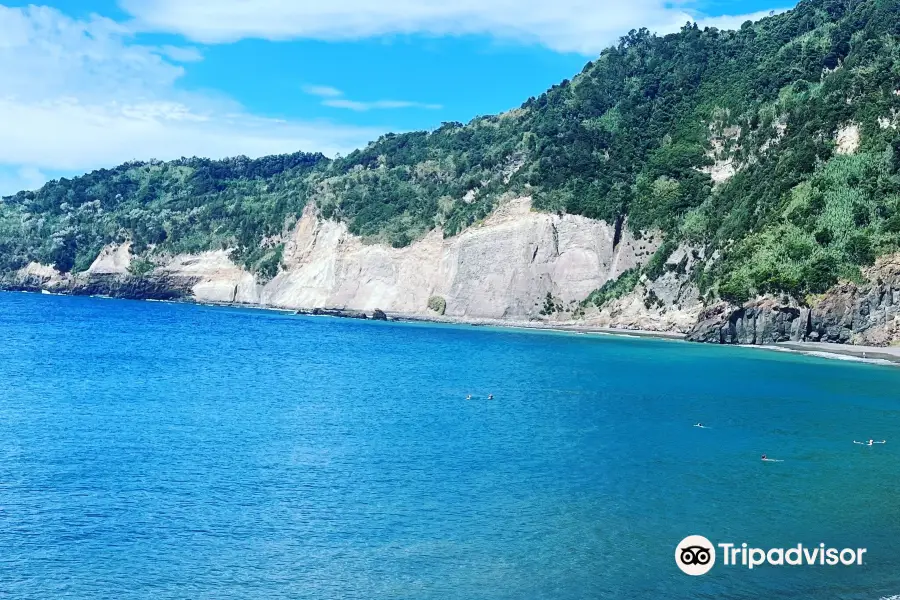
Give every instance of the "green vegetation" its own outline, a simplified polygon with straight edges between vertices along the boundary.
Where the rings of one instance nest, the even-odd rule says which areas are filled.
[[[636,287],[640,280],[641,273],[641,269],[629,269],[620,275],[617,279],[606,282],[602,287],[595,291],[582,302],[583,307],[593,305],[600,307],[613,300],[623,297],[629,293]]]
[[[444,315],[446,310],[446,301],[443,297],[439,296],[433,296],[429,298],[427,305],[429,309],[435,312],[440,315]]]
[[[540,315],[548,316],[562,312],[564,308],[563,304],[555,298],[553,296],[551,292],[547,292],[544,303],[539,313]]]
[[[128,267],[128,271],[132,276],[139,277],[143,277],[152,272],[156,265],[150,260],[146,258],[137,258],[132,261]]]
[[[477,118],[468,124],[446,123],[433,131],[386,136],[336,161],[305,153],[258,159],[150,161],[51,182],[37,192],[22,192],[0,202],[0,270],[17,269],[32,259],[68,270],[85,269],[105,244],[130,239],[137,255],[229,248],[237,261],[267,278],[280,269],[282,248],[274,242],[295,223],[307,202],[315,202],[324,218],[343,220],[353,233],[400,248],[438,226],[451,236],[488,215],[505,196],[530,194],[536,208],[616,221],[627,215],[631,229],[660,229],[667,241],[642,272],[652,279],[664,273],[667,258],[682,241],[707,248],[704,255],[718,257],[694,272],[703,293],[738,301],[763,292],[789,293],[799,298],[821,292],[841,278],[854,278],[880,254],[900,250],[900,0],[802,0],[794,10],[728,32],[686,24],[679,33],[658,37],[644,30],[630,32],[577,75],[504,115]],[[631,272],[593,294],[590,301],[601,304],[634,288],[639,274]],[[859,128],[859,148],[837,148],[837,135],[851,124]],[[737,168],[733,177],[710,178],[726,157]],[[545,308],[557,309],[552,297]]]

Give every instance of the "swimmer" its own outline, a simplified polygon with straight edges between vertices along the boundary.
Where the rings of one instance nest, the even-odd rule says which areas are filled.
[[[488,400],[492,400],[494,398],[493,394],[489,394],[488,396]]]
[[[472,398],[471,394],[469,394],[468,396],[467,394],[466,400],[471,400]]]
[[[700,428],[705,428],[705,427],[702,423],[698,422],[698,423],[694,425],[695,427]]]
[[[767,462],[782,462],[784,461],[780,460],[768,458],[766,454],[763,454],[761,458],[762,461]]]
[[[869,441],[864,442],[854,441],[854,444],[869,446],[872,446],[876,444],[884,444],[887,442],[885,441],[875,441],[871,439],[867,440]]]

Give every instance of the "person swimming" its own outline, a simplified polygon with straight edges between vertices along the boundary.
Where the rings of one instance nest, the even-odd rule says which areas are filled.
[[[864,442],[854,441],[855,444],[863,445],[868,446],[872,446],[876,444],[885,444],[887,440],[883,441],[875,441],[872,439],[867,440],[869,441]]]
[[[763,454],[761,458],[762,461],[767,462],[784,462],[781,460],[768,458],[766,454]]]
[[[470,394],[466,396],[466,400],[471,400],[472,398],[471,394]]]
[[[705,428],[705,426],[701,423],[699,422],[693,426],[700,428]]]
[[[489,400],[492,400],[494,398],[493,394],[489,394],[488,397]]]

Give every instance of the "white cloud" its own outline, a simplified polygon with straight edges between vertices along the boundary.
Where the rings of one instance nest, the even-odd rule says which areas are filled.
[[[411,101],[389,100],[382,100],[366,102],[351,100],[344,97],[344,92],[332,86],[308,85],[303,87],[304,93],[322,98],[321,104],[328,107],[346,109],[358,112],[364,112],[372,110],[416,108],[430,110],[439,110],[444,107],[439,104],[434,104]]]
[[[48,7],[0,8],[0,195],[42,184],[46,173],[79,173],[90,169],[113,166],[129,159],[166,159],[192,155],[218,157],[242,154],[253,156],[301,150],[345,153],[380,135],[385,129],[342,126],[327,122],[286,121],[256,117],[232,101],[215,96],[180,92],[175,84],[185,71],[179,63],[203,58],[197,49],[173,46],[156,47],[134,44],[127,29],[114,21],[96,16],[86,20],[75,20]]]
[[[28,103],[0,99],[0,113],[3,124],[0,130],[0,164],[18,164],[47,169],[81,171],[104,165],[114,165],[130,159],[168,159],[186,156],[222,157],[243,154],[250,156],[292,152],[301,149],[319,150],[327,154],[346,152],[377,136],[381,130],[339,126],[328,123],[297,123],[252,117],[246,114],[202,113],[176,102],[156,101],[141,103],[84,103],[72,97],[44,102]]]
[[[371,110],[388,109],[420,108],[430,110],[440,110],[443,106],[439,104],[431,104],[407,101],[383,100],[371,102],[362,102],[339,98],[323,100],[322,104],[330,107],[347,109],[359,112],[363,112]]]
[[[706,17],[698,20],[698,24],[702,27],[714,27],[720,29],[739,29],[743,23],[749,20],[755,21],[774,14],[779,14],[784,12],[788,9],[777,9],[775,10],[761,11],[745,15],[726,15],[714,17]]]
[[[304,92],[308,94],[325,98],[343,96],[343,92],[333,87],[316,85],[309,85],[303,87]]]
[[[231,42],[244,38],[260,38],[274,40],[305,38],[323,40],[349,40],[396,34],[457,35],[489,35],[504,39],[542,44],[554,50],[595,55],[629,29],[643,27],[663,33],[674,31],[688,21],[704,17],[688,10],[686,0],[555,0],[424,0],[333,0],[326,2],[294,0],[119,0],[122,7],[136,18],[136,27],[148,30],[180,33],[194,40],[207,43]],[[747,17],[733,17],[740,24]]]

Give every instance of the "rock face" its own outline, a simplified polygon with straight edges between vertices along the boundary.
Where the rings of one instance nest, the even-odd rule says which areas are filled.
[[[689,340],[722,343],[762,344],[784,341],[807,341],[845,343],[878,346],[886,346],[900,341],[900,255],[889,255],[879,259],[875,265],[864,272],[865,284],[843,283],[831,289],[809,308],[768,297],[755,300],[739,307],[721,304],[710,307],[702,312],[697,323],[688,334]]]
[[[624,223],[613,224],[572,215],[556,215],[532,211],[529,197],[507,202],[481,224],[447,239],[437,229],[404,249],[366,243],[350,233],[344,223],[320,219],[314,206],[308,206],[292,232],[286,238],[282,271],[265,285],[233,262],[226,251],[205,252],[197,255],[153,256],[156,266],[141,277],[128,271],[132,261],[129,244],[105,247],[86,273],[62,274],[49,267],[34,263],[1,283],[8,289],[45,289],[62,293],[107,295],[119,297],[184,298],[204,302],[250,304],[297,310],[325,307],[371,313],[377,308],[394,313],[423,316],[434,315],[428,300],[440,297],[443,315],[450,318],[523,319],[539,317],[548,294],[562,303],[580,302],[591,292],[628,269],[646,263],[662,241],[649,234],[637,240]]]
[[[32,263],[13,275],[0,279],[0,289],[26,291],[39,291],[44,290],[56,293],[76,295],[97,295],[128,299],[152,299],[161,300],[194,299],[192,289],[198,279],[165,272],[154,273],[144,277],[137,277],[129,274],[102,271],[96,272],[88,271],[74,275],[60,273],[51,266]]]
[[[232,261],[227,251],[210,251],[196,255],[154,256],[155,265],[142,275],[130,270],[133,260],[129,244],[105,247],[85,273],[61,273],[51,266],[31,263],[17,272],[0,276],[0,289],[35,291],[141,299],[182,299],[202,302],[272,306],[311,314],[380,319],[388,312],[413,316],[473,319],[550,320],[572,319],[578,304],[605,282],[649,260],[662,241],[650,233],[635,238],[624,223],[615,225],[576,216],[532,212],[527,197],[507,203],[481,224],[446,240],[437,230],[404,249],[365,244],[338,222],[321,220],[310,205],[286,240],[283,271],[265,285]],[[586,310],[581,324],[616,328],[687,332],[689,340],[717,343],[761,344],[785,341],[819,341],[884,346],[900,341],[900,254],[884,257],[864,272],[864,282],[838,284],[808,308],[788,299],[760,297],[739,307],[723,303],[705,307],[690,276],[696,265],[707,261],[702,249],[682,245],[668,259],[662,275],[655,280],[642,279],[631,292],[601,307]],[[548,298],[563,311],[550,317],[543,312]]]
[[[204,302],[255,304],[259,300],[259,289],[254,276],[235,265],[224,251],[207,252],[197,255],[179,255],[166,258],[164,262],[144,275],[134,275],[128,271],[132,259],[128,243],[118,246],[109,246],[103,249],[89,269],[82,273],[60,273],[51,266],[31,263],[11,277],[4,278],[0,283],[3,289],[30,291],[44,290],[75,295],[99,295],[130,299],[158,299],[162,300],[187,299]]]
[[[155,270],[153,274],[191,282],[191,296],[200,302],[221,303],[259,304],[261,289],[253,275],[236,265],[229,257],[228,252],[221,250],[192,255],[176,255]]]
[[[130,250],[131,246],[130,242],[126,242],[120,245],[109,245],[103,248],[100,253],[88,269],[88,273],[93,274],[112,274],[123,275],[128,273],[128,269],[133,258]]]
[[[261,300],[264,305],[289,308],[317,306],[335,306],[370,311],[377,307],[388,311],[412,315],[427,315],[429,299],[437,295],[445,300],[445,316],[468,318],[520,318],[538,315],[548,293],[566,302],[579,301],[612,277],[649,259],[659,242],[635,239],[625,226],[620,228],[617,240],[616,226],[578,216],[560,216],[530,211],[530,199],[522,198],[502,206],[480,226],[470,228],[459,235],[445,240],[437,229],[406,248],[396,249],[380,245],[367,245],[348,232],[344,223],[319,220],[313,206],[307,207],[284,250],[285,269],[262,289]]]
[[[713,343],[730,344],[762,344],[786,341],[801,341],[807,338],[810,310],[788,305],[783,305],[773,298],[763,297],[737,308],[726,303],[720,303],[701,311],[697,323],[687,335],[687,340]]]
[[[689,277],[697,261],[704,257],[703,250],[682,244],[667,260],[665,272],[653,282],[643,278],[631,293],[608,303],[598,311],[586,314],[585,323],[603,327],[654,331],[664,331],[687,332],[693,327],[703,306],[698,289]]]

